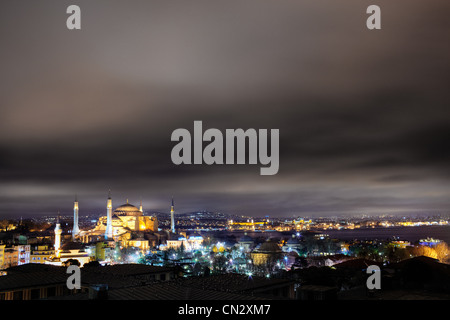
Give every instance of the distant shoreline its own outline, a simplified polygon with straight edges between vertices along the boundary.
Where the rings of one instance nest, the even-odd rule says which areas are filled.
[[[343,240],[352,240],[356,239],[361,240],[386,240],[395,236],[400,238],[400,240],[406,240],[412,243],[416,242],[421,239],[424,239],[428,237],[438,239],[450,244],[450,225],[442,226],[436,225],[438,226],[416,226],[400,227],[402,226],[390,227],[362,228],[356,229],[328,230],[311,230],[315,232],[327,234],[332,238]],[[222,235],[231,234],[235,235],[238,239],[244,235],[244,233],[253,238],[264,236],[271,237],[276,237],[287,238],[296,233],[295,231],[268,231],[270,232],[235,230],[237,231],[215,231],[201,232],[201,234],[211,234]]]

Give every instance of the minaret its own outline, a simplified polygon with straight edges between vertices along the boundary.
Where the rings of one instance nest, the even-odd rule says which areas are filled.
[[[171,229],[172,233],[175,233],[175,229],[174,214],[174,201],[172,196],[171,214]]]
[[[142,212],[143,212],[142,199],[140,200],[140,204],[139,211]]]
[[[72,237],[73,241],[77,235],[78,236],[80,231],[79,228],[78,221],[79,223],[79,218],[78,209],[79,211],[78,205],[77,196],[75,196],[74,207],[74,217],[73,224]]]
[[[113,235],[112,224],[112,205],[111,192],[109,191],[107,203],[107,224],[105,234],[105,239],[112,239]]]
[[[54,246],[55,252],[56,257],[58,258],[60,257],[61,239],[62,230],[60,226],[59,217],[59,213],[58,215],[56,225],[55,230],[54,228],[55,236],[55,242]]]

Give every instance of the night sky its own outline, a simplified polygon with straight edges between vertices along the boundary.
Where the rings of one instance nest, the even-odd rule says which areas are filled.
[[[81,213],[104,213],[109,188],[115,208],[128,200],[137,206],[142,198],[144,210],[169,212],[173,195],[177,213],[199,210],[258,216],[324,216],[346,214],[409,214],[450,213],[450,25],[448,0],[385,0],[232,1],[111,1],[29,1],[1,0],[0,10],[0,217],[71,214],[76,193]],[[260,176],[259,165],[174,165],[171,160],[171,133],[179,127],[192,131],[194,120],[201,120],[205,129],[280,129],[280,169],[276,176]],[[366,8],[372,4],[380,5],[382,13],[382,30],[366,29]],[[66,27],[66,9],[71,3],[81,6],[81,30],[69,31]]]

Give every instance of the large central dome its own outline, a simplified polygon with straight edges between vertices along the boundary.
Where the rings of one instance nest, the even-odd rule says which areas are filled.
[[[142,216],[143,214],[138,208],[128,203],[125,204],[120,206],[114,210],[114,213],[119,216]]]

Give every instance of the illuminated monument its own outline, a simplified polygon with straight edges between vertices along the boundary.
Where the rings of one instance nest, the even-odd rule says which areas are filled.
[[[111,194],[110,191],[108,195],[107,206],[107,220],[105,234],[105,239],[112,239],[113,235],[112,224],[112,203]]]
[[[69,260],[78,260],[81,266],[87,263],[91,260],[89,254],[84,250],[84,246],[83,244],[71,241],[67,242],[62,245],[61,240],[61,236],[62,232],[61,225],[59,219],[59,213],[54,231],[55,237],[54,247],[55,251],[54,255],[50,256],[48,260],[45,261],[45,264],[49,264],[54,265],[61,266]]]
[[[75,196],[74,207],[74,217],[72,234],[72,238],[73,240],[78,236],[80,231],[78,221],[79,223],[78,209],[79,211],[78,205],[77,196]]]
[[[127,202],[113,210],[111,194],[109,192],[106,209],[107,209],[106,216],[101,216],[98,220],[97,224],[93,229],[79,232],[79,239],[85,243],[102,240],[110,240],[119,241],[125,239],[132,239],[132,232],[134,235],[138,232],[158,232],[158,221],[156,217],[150,216],[144,216],[142,208],[142,200],[139,208]]]
[[[176,233],[175,230],[174,212],[174,201],[172,196],[172,199],[171,212],[171,231],[172,233]]]
[[[55,238],[54,248],[55,252],[55,256],[58,258],[60,257],[61,241],[61,237],[62,231],[59,220],[59,216],[58,214],[55,230],[54,228]]]
[[[67,260],[71,259],[78,260],[82,266],[91,260],[92,246],[102,245],[106,245],[110,248],[125,247],[133,247],[145,252],[165,240],[169,236],[164,232],[160,232],[158,228],[158,219],[154,216],[145,216],[143,211],[142,199],[139,208],[129,203],[127,198],[126,203],[113,210],[111,193],[109,191],[106,206],[106,215],[102,216],[98,219],[97,223],[91,230],[80,230],[78,223],[79,213],[79,209],[77,197],[75,197],[74,206],[72,237],[72,241],[61,243],[62,237],[61,238],[62,231],[58,215],[55,231],[55,254],[45,263],[57,265],[63,265]],[[175,230],[175,226],[173,216],[174,210],[173,199],[172,202],[171,212],[172,216],[172,229]],[[115,259],[112,255],[108,255],[108,257],[102,258],[106,261],[110,261]]]

